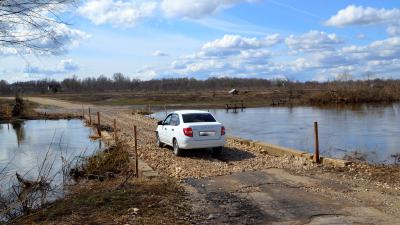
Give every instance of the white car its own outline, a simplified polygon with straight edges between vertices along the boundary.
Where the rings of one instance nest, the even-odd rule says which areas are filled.
[[[159,121],[156,132],[157,140],[157,144],[160,148],[165,144],[173,147],[174,154],[178,156],[182,155],[182,149],[189,149],[213,148],[214,154],[220,154],[226,141],[225,128],[222,124],[216,121],[216,120],[209,112],[196,110],[179,110],[181,111],[176,111],[168,115],[163,121]]]

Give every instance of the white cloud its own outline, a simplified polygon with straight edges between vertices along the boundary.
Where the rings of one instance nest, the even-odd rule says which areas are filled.
[[[76,63],[71,59],[64,59],[66,60],[61,60],[59,65],[59,69],[60,68],[64,71],[77,71],[79,68],[78,64]]]
[[[218,39],[207,43],[203,45],[202,49],[204,50],[213,49],[251,49],[270,46],[277,44],[280,40],[280,38],[278,34],[272,34],[274,35],[267,36],[263,39],[251,38],[242,37],[239,35],[225,35],[222,39]]]
[[[196,0],[163,0],[161,4],[161,8],[166,16],[167,17],[187,18],[194,19],[198,19],[212,14],[220,10],[242,2],[254,2],[254,0],[200,0],[202,1]]]
[[[150,80],[156,78],[157,74],[158,74],[156,70],[150,67],[149,67],[146,66],[141,69],[136,71],[133,75],[129,76],[135,79],[144,80]]]
[[[366,38],[366,36],[364,34],[360,33],[361,34],[357,34],[356,37],[356,38],[361,40]]]
[[[51,37],[46,37],[42,39],[36,41],[32,43],[32,44],[41,48],[50,50],[54,54],[62,54],[66,52],[72,48],[76,47],[84,40],[90,38],[90,35],[80,30],[73,29],[64,24],[58,24],[52,29],[52,33]]]
[[[280,65],[271,63],[268,59],[273,55],[269,49],[273,48],[281,42],[281,38],[278,34],[274,34],[265,37],[259,38],[254,37],[250,38],[237,35],[226,35],[221,38],[206,43],[196,52],[192,54],[183,56],[179,59],[174,61],[171,65],[172,74],[195,76],[203,78],[214,76],[218,77],[223,76],[236,76],[240,77],[253,76],[260,76],[267,75],[276,76],[281,75],[282,68]]]
[[[383,40],[375,41],[367,45],[363,46],[349,46],[342,49],[343,54],[347,54],[359,60],[389,60],[396,59],[400,58],[400,37],[392,37]]]
[[[49,67],[33,66],[29,65],[24,68],[24,73],[26,74],[30,74],[49,75],[64,74],[78,71],[79,69],[79,65],[75,63],[72,59],[65,59],[60,61],[58,65],[54,67]]]
[[[286,38],[285,41],[286,45],[292,50],[296,52],[299,51],[323,51],[334,50],[338,45],[343,43],[343,40],[333,33],[328,35],[327,33],[314,30],[310,31],[310,32],[297,36],[292,35]]]
[[[208,57],[226,57],[232,55],[237,55],[242,54],[246,55],[245,51],[266,48],[274,46],[281,42],[281,38],[278,34],[274,34],[261,38],[251,38],[243,37],[239,35],[224,35],[224,38],[214,40],[206,43],[202,46],[201,50],[195,54],[187,57],[189,58]],[[256,54],[260,54],[260,52],[253,51],[250,53]],[[261,53],[265,55],[265,52]]]
[[[360,77],[368,71],[372,71],[380,77],[388,76],[400,68],[400,37],[394,37],[372,42],[365,45],[345,45],[344,41],[336,35],[317,31],[311,31],[301,35],[287,37],[283,45],[281,41],[272,42],[273,46],[262,40],[270,38],[258,38],[227,35],[221,38],[207,42],[196,52],[189,55],[185,55],[173,61],[170,68],[158,73],[162,75],[169,74],[201,78],[226,76],[239,77],[256,77],[271,78],[284,76],[302,80],[326,80],[334,78],[345,71],[350,73],[355,78]],[[291,54],[296,50],[296,55]],[[289,48],[284,48],[285,44]]]
[[[391,36],[396,36],[400,34],[400,25],[389,25],[386,31],[387,31],[387,33]]]
[[[357,6],[353,5],[349,5],[344,9],[340,10],[336,15],[332,16],[329,20],[325,22],[326,25],[333,26],[337,26],[362,25],[368,25],[377,24],[398,22],[400,19],[400,9],[394,8],[396,9],[380,9],[369,7]]]
[[[7,44],[0,46],[0,55],[25,55],[34,53],[41,55],[58,55],[63,54],[75,47],[77,47],[83,40],[88,39],[90,35],[80,30],[71,28],[64,24],[52,24],[51,28],[46,36],[39,38],[34,38],[33,40],[29,40],[30,36],[26,35],[31,33],[24,27],[17,27],[13,34],[18,37],[18,41],[25,42],[26,46]]]
[[[158,17],[169,19],[169,18],[188,19],[199,20],[215,13],[223,9],[225,9],[240,3],[250,3],[258,1],[258,0],[186,0],[103,0],[88,0],[82,5],[78,9],[79,14],[87,18],[97,25],[106,24],[111,24],[120,27],[130,27],[135,25],[140,21],[150,18],[151,19]]]
[[[17,55],[18,53],[17,49],[12,47],[0,46],[0,55],[3,56]]]
[[[133,1],[111,0],[89,0],[82,6],[77,10],[81,15],[86,17],[91,20],[94,24],[98,25],[108,23],[117,26],[127,27],[135,25],[139,21],[143,19],[148,18],[153,16],[157,7],[157,3],[153,1]]]
[[[157,50],[153,52],[152,55],[152,56],[159,57],[168,56],[168,54],[163,52],[159,50]]]

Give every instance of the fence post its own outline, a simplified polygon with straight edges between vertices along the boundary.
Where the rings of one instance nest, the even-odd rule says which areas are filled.
[[[114,137],[116,143],[118,141],[117,130],[116,119],[114,119]]]
[[[90,106],[88,109],[89,117],[89,124],[92,125],[92,121],[91,112]]]
[[[139,178],[139,174],[138,161],[137,143],[137,128],[135,124],[134,129],[134,139],[135,155],[135,173],[137,178]]]
[[[315,142],[315,151],[313,157],[313,161],[317,163],[320,163],[319,149],[319,145],[318,128],[318,122],[314,122],[314,126]]]
[[[85,119],[85,116],[84,105],[82,105],[82,118]]]
[[[98,121],[96,122],[98,122],[97,126],[98,124],[97,129],[99,137],[101,137],[101,127],[100,116],[100,112],[97,112],[97,117]]]

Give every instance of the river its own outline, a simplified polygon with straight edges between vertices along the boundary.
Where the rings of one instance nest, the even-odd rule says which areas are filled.
[[[312,152],[314,148],[314,121],[318,122],[319,126],[319,137],[321,153],[324,156],[328,156],[338,158],[363,160],[372,163],[394,164],[400,153],[400,103],[385,105],[363,105],[324,107],[305,107],[301,106],[291,107],[272,107],[250,108],[233,112],[232,110],[216,109],[209,110],[217,119],[225,125],[228,135],[259,141],[270,143],[282,146]],[[159,119],[165,117],[165,111],[160,111],[152,115]]]

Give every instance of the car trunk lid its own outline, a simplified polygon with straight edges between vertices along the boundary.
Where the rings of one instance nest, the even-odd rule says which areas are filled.
[[[187,125],[192,128],[193,132],[193,139],[196,140],[216,140],[221,138],[221,129],[222,125],[220,123],[216,122],[214,123],[207,122],[203,123],[188,123]]]

